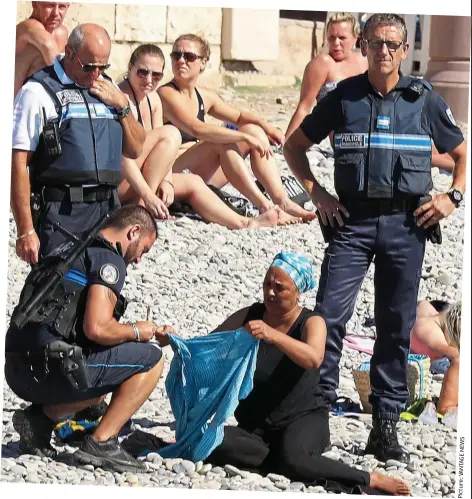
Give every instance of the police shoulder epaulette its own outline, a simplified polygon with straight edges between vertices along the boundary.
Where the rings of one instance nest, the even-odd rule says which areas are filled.
[[[421,96],[425,89],[429,91],[433,90],[433,86],[427,81],[423,79],[416,78],[412,78],[410,84],[408,85],[408,89]]]

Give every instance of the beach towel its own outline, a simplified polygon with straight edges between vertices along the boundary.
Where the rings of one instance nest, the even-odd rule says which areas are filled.
[[[253,388],[253,376],[256,364],[259,342],[242,328],[233,331],[216,333],[206,336],[185,340],[169,334],[170,342],[174,355],[166,381],[166,389],[176,422],[176,442],[159,450],[159,454],[164,458],[180,457],[194,462],[205,459],[222,442],[224,433],[223,426],[226,420],[232,416],[240,400],[246,398]]]
[[[347,335],[344,339],[344,345],[348,348],[369,354],[373,356],[373,349],[375,341],[373,338],[369,338],[352,335]]]

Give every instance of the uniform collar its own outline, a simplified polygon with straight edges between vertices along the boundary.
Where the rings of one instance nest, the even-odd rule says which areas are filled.
[[[400,70],[399,75],[399,80],[395,86],[389,93],[388,95],[389,95],[398,90],[403,90],[408,88],[411,82],[411,77],[403,75],[403,74]],[[368,86],[370,90],[370,92],[376,95],[380,95],[371,84],[368,78],[368,72],[367,70],[364,74],[366,83]]]
[[[56,74],[60,81],[63,85],[67,85],[74,84],[74,82],[69,78],[65,72],[63,67],[61,64],[62,59],[64,58],[65,54],[60,54],[56,56],[56,57],[53,64]]]

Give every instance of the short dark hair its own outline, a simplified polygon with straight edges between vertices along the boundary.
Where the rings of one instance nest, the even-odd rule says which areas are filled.
[[[385,26],[394,26],[401,30],[402,36],[402,41],[407,43],[408,36],[406,24],[404,19],[400,16],[396,14],[380,13],[376,13],[369,17],[366,22],[363,28],[362,35],[362,39],[368,39],[369,32],[373,30],[374,27],[378,25]]]
[[[117,230],[121,230],[131,225],[139,224],[142,229],[145,233],[158,235],[158,231],[157,224],[152,214],[144,207],[136,205],[126,205],[111,214],[102,227],[103,229],[110,228]]]

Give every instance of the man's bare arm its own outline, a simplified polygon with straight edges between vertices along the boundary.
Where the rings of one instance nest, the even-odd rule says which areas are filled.
[[[30,203],[31,189],[29,175],[27,165],[30,163],[33,152],[29,151],[19,150],[13,149],[12,154],[11,183],[11,206],[19,235],[26,233],[33,228],[33,224]]]
[[[117,301],[117,297],[111,289],[105,286],[98,284],[93,284],[90,288],[88,292],[86,308],[83,323],[83,329],[86,336],[93,342],[101,345],[112,346],[135,340],[135,334],[131,324],[120,324],[114,317],[114,311]],[[157,327],[151,321],[143,321],[141,322],[136,322],[140,335],[140,341],[148,341],[153,337]]]
[[[23,42],[23,44],[30,44],[36,47],[40,52],[44,60],[46,66],[53,64],[55,58],[64,48],[59,47],[53,35],[47,31],[41,23],[34,19],[29,19],[22,24],[22,28],[16,43]]]

